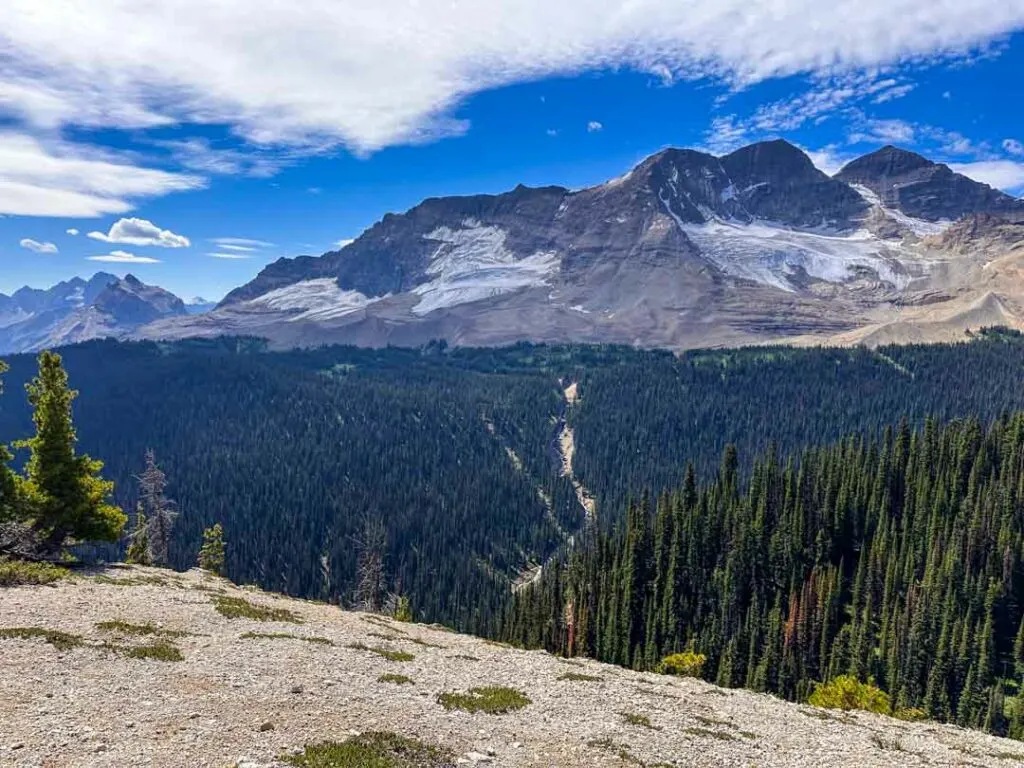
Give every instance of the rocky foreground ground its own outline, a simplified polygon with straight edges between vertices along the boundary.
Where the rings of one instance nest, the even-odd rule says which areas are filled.
[[[443,748],[451,765],[536,766],[745,766],[763,768],[791,766],[1011,766],[1024,764],[1024,744],[933,723],[907,723],[877,716],[824,711],[749,692],[726,690],[698,681],[629,671],[590,661],[565,661],[541,652],[525,652],[427,626],[403,623],[237,587],[197,571],[181,574],[151,569],[114,567],[52,585],[0,589],[0,766],[277,767],[312,743],[343,740],[367,731],[392,731]],[[531,702],[521,709],[500,715],[443,708],[438,695],[481,686],[504,686],[523,692]],[[271,621],[230,615],[251,609],[274,614]],[[65,633],[38,637],[40,628]]]

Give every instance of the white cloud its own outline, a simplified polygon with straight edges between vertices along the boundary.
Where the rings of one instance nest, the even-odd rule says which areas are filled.
[[[237,245],[228,243],[221,243],[218,247],[222,250],[226,250],[236,252],[252,252],[257,250],[257,248],[252,246]]]
[[[546,131],[546,135],[550,137],[555,137],[559,134],[557,129],[547,129]]]
[[[1005,139],[1002,143],[1003,149],[1010,154],[1018,156],[1024,155],[1024,143],[1021,142],[1015,139]]]
[[[173,248],[189,247],[191,243],[188,238],[168,230],[163,230],[148,220],[137,218],[122,218],[111,225],[109,232],[105,233],[97,231],[89,232],[87,236],[93,239],[109,243],[142,246],[153,246]]]
[[[830,145],[818,150],[803,149],[817,168],[829,176],[833,176],[846,164],[853,158],[838,151],[836,145]]]
[[[203,186],[203,180],[197,177],[137,166],[120,158],[88,147],[60,142],[44,143],[26,134],[0,131],[0,214],[86,218],[126,212],[131,209],[135,198],[156,196]]]
[[[114,250],[108,254],[86,257],[90,261],[133,264],[153,264],[160,263],[159,259],[143,256],[138,256],[132,253],[120,250]]]
[[[970,163],[949,164],[952,169],[977,181],[985,183],[995,188],[1010,192],[1019,191],[1024,191],[1024,162],[1017,162],[1009,160],[986,160]]]
[[[211,252],[206,254],[207,256],[219,259],[232,260],[241,260],[251,258],[250,254],[235,252]]]
[[[724,155],[749,142],[749,127],[739,121],[736,115],[729,115],[714,118],[705,136],[703,150],[715,155]]]
[[[915,140],[916,134],[914,125],[906,121],[897,119],[868,119],[861,122],[849,136],[849,142],[854,143],[912,144]]]
[[[221,247],[234,246],[238,247],[243,246],[253,248],[260,248],[273,247],[274,244],[263,240],[247,238],[233,237],[219,237],[209,240]]]
[[[66,234],[70,235],[71,236],[76,236],[80,234],[80,231],[76,228],[70,228],[66,230]]]
[[[344,248],[354,242],[354,238],[344,238],[340,239],[333,244],[335,248],[339,250]]]
[[[24,238],[19,241],[19,245],[23,248],[39,253],[48,254],[54,254],[58,253],[58,248],[53,242],[42,242],[29,238]]]
[[[587,128],[587,132],[600,132],[604,127],[602,123],[596,120],[588,121]]]
[[[274,0],[182,0],[140,4],[114,0],[5,0],[0,6],[0,107],[32,124],[50,129],[68,125],[130,127],[177,123],[223,123],[252,143],[319,147],[341,144],[362,153],[398,143],[415,143],[464,132],[468,124],[451,116],[454,106],[475,92],[548,75],[624,67],[651,73],[662,79],[717,77],[738,85],[794,74],[862,70],[915,59],[961,54],[1024,26],[1024,3],[1016,0],[834,0],[824,13],[818,0],[690,0],[637,0],[625,4],[618,0],[506,0],[500,3],[460,3],[454,15],[449,0],[384,0],[374,3],[283,4]]]
[[[186,169],[210,174],[227,175],[241,175],[268,179],[303,153],[280,151],[269,152],[250,147],[246,150],[230,147],[217,147],[209,139],[199,137],[181,140],[157,141],[152,144],[167,151],[175,163]]]

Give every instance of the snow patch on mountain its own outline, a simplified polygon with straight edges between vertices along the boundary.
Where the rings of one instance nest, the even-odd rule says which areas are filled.
[[[506,247],[506,232],[499,227],[483,225],[474,219],[466,219],[459,230],[441,226],[424,237],[440,244],[432,256],[426,273],[433,279],[416,287],[413,292],[421,298],[412,311],[420,317],[438,309],[470,303],[526,288],[545,285],[558,268],[559,258],[555,252],[539,252],[523,259],[517,259],[515,254]]]
[[[916,235],[922,237],[940,234],[953,223],[948,220],[942,220],[934,222],[911,217],[898,210],[884,206],[879,196],[865,186],[857,184],[849,185],[856,191],[871,205],[881,210],[886,217],[906,227]]]
[[[882,280],[900,289],[906,287],[909,279],[887,247],[865,229],[848,235],[835,235],[778,228],[760,223],[744,224],[717,220],[699,225],[682,225],[684,232],[698,247],[702,254],[726,274],[776,287],[789,292],[798,290],[791,279],[801,271],[813,278],[833,283],[843,283],[857,276],[858,271],[866,269],[875,273]]]
[[[266,309],[283,312],[297,312],[290,320],[314,321],[332,319],[354,313],[385,297],[368,297],[357,290],[342,290],[334,278],[320,278],[298,282],[269,292],[246,303],[248,307]]]

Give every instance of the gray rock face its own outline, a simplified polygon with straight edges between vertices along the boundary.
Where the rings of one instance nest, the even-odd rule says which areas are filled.
[[[87,281],[77,277],[46,290],[23,287],[9,297],[0,294],[0,353],[30,352],[59,345],[103,337],[123,337],[143,325],[164,318],[185,315],[184,303],[177,297],[161,288],[146,285],[130,274],[122,279],[101,271]]]
[[[811,228],[823,226],[847,230],[865,216],[869,207],[863,197],[845,183],[831,178],[815,167],[807,155],[789,143],[779,140],[752,145],[738,150],[722,158],[722,165],[736,186],[740,201],[753,216],[795,227]]]
[[[439,337],[460,344],[502,344],[520,340],[609,342],[678,348],[755,342],[815,334],[839,334],[872,324],[881,308],[912,304],[920,293],[956,295],[971,271],[936,257],[953,246],[933,240],[950,219],[975,212],[996,215],[1020,210],[1024,203],[909,152],[887,148],[852,163],[833,179],[820,171],[800,149],[781,140],[748,146],[721,158],[695,150],[667,149],[648,158],[620,178],[584,190],[518,187],[504,194],[429,199],[403,214],[388,214],[347,247],[319,256],[280,260],[266,267],[253,281],[231,292],[215,310],[198,316],[162,318],[139,329],[137,335],[152,339],[251,333],[285,346],[340,342],[366,345],[419,344]],[[1002,230],[1004,240],[1017,230]]]
[[[929,221],[955,220],[967,214],[1024,212],[1024,202],[953,171],[946,165],[933,162],[918,154],[891,146],[886,147],[857,159],[846,165],[835,177],[838,181],[865,186],[877,195],[885,206],[901,211],[907,215]]]

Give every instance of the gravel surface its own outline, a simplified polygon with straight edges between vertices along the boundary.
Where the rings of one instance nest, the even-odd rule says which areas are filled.
[[[63,651],[38,639],[0,639],[0,766],[277,767],[281,757],[311,744],[373,730],[393,731],[453,750],[459,764],[506,766],[723,766],[774,767],[1009,766],[1024,764],[1024,744],[932,723],[906,723],[871,715],[828,712],[754,693],[721,689],[706,683],[630,671],[590,661],[564,661],[542,652],[521,651],[422,625],[405,624],[231,585],[196,571],[180,574],[152,569],[115,567],[54,586],[0,589],[0,628],[39,627],[81,635],[86,645]],[[533,702],[520,711],[499,715],[445,710],[437,701],[438,693],[487,685],[509,686],[525,693]],[[105,642],[138,647],[154,639],[99,630],[97,622],[121,620],[190,634],[169,638],[185,656],[178,662],[137,659],[99,646]],[[301,624],[225,617],[212,604],[217,595],[242,597],[261,606],[294,610]],[[413,661],[389,661],[370,651],[347,647],[355,643],[415,654]],[[287,634],[330,639],[331,644],[290,638],[242,638],[246,632]],[[386,673],[410,676],[410,685],[377,680]],[[599,681],[558,679],[568,673],[600,677]],[[650,726],[628,723],[625,713],[649,718]]]

